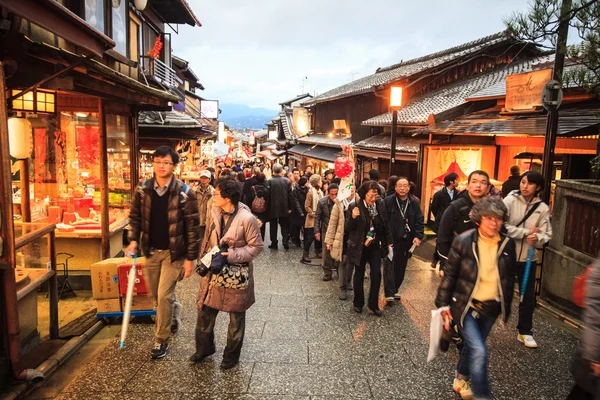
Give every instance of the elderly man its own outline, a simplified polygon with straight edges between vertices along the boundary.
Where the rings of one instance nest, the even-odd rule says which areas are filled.
[[[289,180],[283,176],[283,166],[277,163],[273,165],[273,177],[268,182],[269,200],[269,219],[271,244],[268,248],[277,250],[278,246],[278,223],[281,228],[283,248],[289,249],[289,219],[293,205],[292,190],[292,186]]]
[[[209,170],[204,170],[200,172],[199,186],[195,188],[198,207],[199,219],[200,225],[199,240],[202,241],[210,218],[209,218],[212,207],[214,191],[215,191],[214,187],[210,185],[210,183],[212,176]]]

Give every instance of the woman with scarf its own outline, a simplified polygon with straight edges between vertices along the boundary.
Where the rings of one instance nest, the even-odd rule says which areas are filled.
[[[302,257],[301,262],[307,264],[311,264],[311,261],[309,257],[309,251],[313,242],[315,242],[315,250],[316,258],[321,258],[321,241],[316,241],[314,235],[315,219],[318,202],[324,195],[321,189],[322,181],[321,176],[317,174],[312,174],[309,180],[311,187],[307,194],[305,203],[306,219],[304,227],[305,228],[304,235],[304,251]]]
[[[370,267],[370,288],[368,302],[368,309],[377,316],[381,316],[382,312],[379,308],[378,301],[381,279],[381,259],[392,253],[393,239],[390,227],[387,221],[387,214],[384,202],[379,196],[380,192],[380,186],[377,181],[367,181],[361,185],[358,191],[359,200],[348,207],[345,229],[348,233],[347,250],[349,264],[353,265],[355,269],[353,287],[354,285],[354,310],[358,313],[362,312],[364,304],[364,275],[367,262]]]

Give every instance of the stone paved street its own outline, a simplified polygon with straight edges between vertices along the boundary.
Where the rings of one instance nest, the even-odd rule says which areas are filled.
[[[187,360],[194,351],[195,300],[198,283],[197,275],[178,286],[178,296],[184,307],[182,331],[174,339],[168,357],[159,361],[150,360],[149,354],[152,343],[152,325],[136,323],[131,327],[125,350],[119,352],[116,338],[86,367],[73,373],[79,375],[57,398],[63,399],[315,399],[457,399],[451,389],[456,352],[453,347],[448,355],[441,355],[430,364],[425,363],[428,346],[430,312],[438,280],[427,263],[414,259],[410,260],[401,303],[385,310],[381,319],[367,313],[355,314],[351,301],[339,301],[336,282],[321,282],[321,269],[300,264],[300,250],[270,250],[266,248],[257,260],[255,269],[257,302],[247,313],[246,337],[239,366],[227,372],[220,371],[221,354],[226,340],[227,314],[219,314],[216,332],[217,355],[200,365],[193,365]],[[540,345],[540,350],[527,350],[516,341],[515,311],[508,327],[496,326],[489,339],[492,389],[496,399],[564,399],[570,388],[569,360],[577,345],[577,339],[561,327],[560,323],[536,311],[535,336]]]

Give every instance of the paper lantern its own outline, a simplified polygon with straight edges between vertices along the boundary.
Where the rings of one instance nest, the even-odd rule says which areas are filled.
[[[334,167],[336,176],[342,178],[346,177],[352,173],[353,169],[353,163],[345,157],[338,157],[335,162]]]
[[[147,0],[134,0],[134,4],[137,9],[141,11],[142,11],[146,8],[147,4]]]
[[[30,122],[26,119],[22,118],[10,118],[8,121],[9,143],[9,149],[10,155],[16,159],[26,159],[30,157],[31,153],[31,142],[32,130]]]

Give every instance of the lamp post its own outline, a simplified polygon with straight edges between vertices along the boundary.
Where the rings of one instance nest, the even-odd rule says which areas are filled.
[[[395,163],[396,144],[397,126],[397,113],[402,104],[402,87],[394,86],[390,88],[390,107],[392,110],[391,142],[391,149],[389,169],[389,176],[391,176],[394,163]]]

